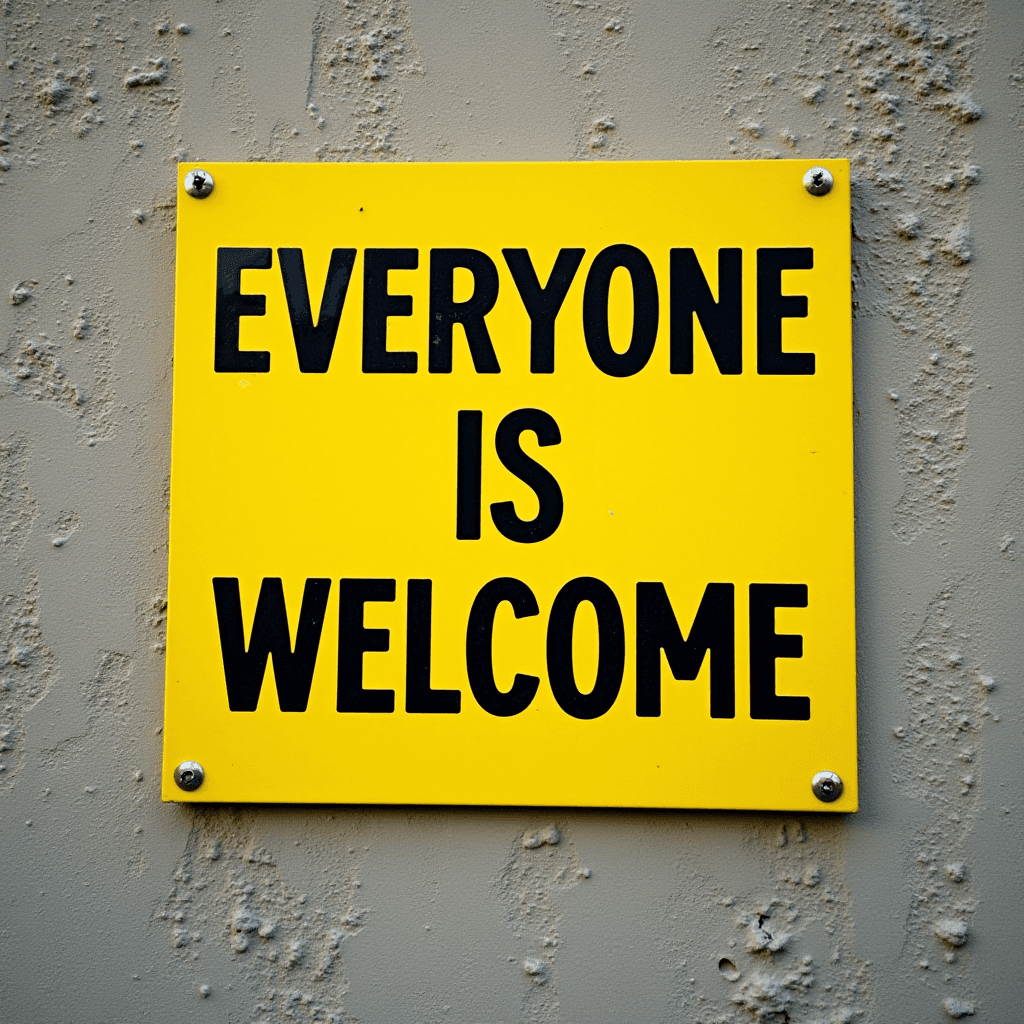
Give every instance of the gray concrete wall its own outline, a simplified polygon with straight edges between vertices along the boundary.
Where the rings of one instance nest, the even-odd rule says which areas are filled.
[[[935,1022],[973,1012],[979,1021],[1016,1022],[1024,999],[1022,963],[1022,574],[1024,238],[1024,6],[1017,0],[791,0],[496,0],[2,1],[0,88],[0,910],[0,1019],[10,1022],[249,1021],[478,1022]],[[158,792],[163,673],[176,162],[183,160],[475,160],[776,157],[850,156],[853,164],[855,422],[862,811],[856,816],[318,807],[193,809],[160,803]],[[764,750],[765,772],[786,751]],[[538,753],[521,770],[544,773]]]

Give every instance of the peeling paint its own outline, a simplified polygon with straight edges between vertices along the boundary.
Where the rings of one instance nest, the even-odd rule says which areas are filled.
[[[519,837],[496,883],[496,891],[518,948],[522,949],[521,970],[530,987],[524,988],[518,1013],[519,1019],[534,1021],[554,1021],[559,1019],[558,953],[561,907],[567,895],[579,885],[592,877],[592,873],[581,863],[574,843],[561,827],[552,824],[536,829],[528,830]]]
[[[561,73],[571,81],[579,125],[575,142],[575,156],[579,159],[589,158],[612,159],[628,155],[614,110],[610,110],[605,74],[610,64],[625,65],[635,53],[628,28],[633,16],[631,7],[619,4],[612,9],[616,12],[609,17],[610,9],[600,4],[566,3],[559,0],[543,0],[561,60]]]
[[[337,874],[314,894],[298,891],[280,872],[275,854],[257,842],[258,822],[253,814],[226,814],[216,811],[197,811],[186,849],[176,868],[170,893],[153,919],[166,928],[175,957],[189,966],[191,974],[203,970],[209,947],[218,946],[237,958],[249,992],[255,1000],[248,1011],[252,1016],[338,1023],[351,1019],[344,1011],[344,998],[349,986],[343,955],[346,942],[359,935],[371,913],[359,900],[356,872],[365,854],[352,851],[341,877]]]
[[[23,595],[7,594],[0,598],[0,767],[0,788],[11,788],[24,767],[26,758],[26,719],[34,707],[44,699],[58,674],[58,663],[54,654],[44,641],[40,626],[38,588],[31,584]]]

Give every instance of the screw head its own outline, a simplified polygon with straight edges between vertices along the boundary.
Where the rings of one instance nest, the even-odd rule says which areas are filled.
[[[200,168],[195,168],[187,173],[184,179],[184,188],[191,197],[202,199],[210,195],[214,188],[214,179],[210,173]]]
[[[834,184],[834,179],[829,170],[820,166],[814,166],[807,170],[803,178],[803,185],[810,194],[816,196],[823,196],[830,192]]]
[[[198,789],[204,781],[204,770],[198,762],[189,760],[181,763],[174,769],[174,780],[178,787],[185,791],[193,791]]]
[[[814,794],[821,802],[831,803],[838,799],[842,794],[844,787],[843,781],[839,775],[830,771],[820,771],[813,777],[811,787]]]

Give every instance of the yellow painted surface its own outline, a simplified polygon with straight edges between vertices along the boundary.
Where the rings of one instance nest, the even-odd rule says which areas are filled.
[[[201,202],[185,194],[179,167],[168,632],[163,773],[164,799],[200,801],[576,805],[852,811],[857,808],[850,287],[849,169],[846,161],[825,161],[837,181],[828,197],[811,197],[800,184],[808,161],[519,164],[207,164],[217,188]],[[281,712],[270,664],[255,713],[229,711],[212,578],[238,577],[247,638],[263,578],[281,577],[293,636],[307,577],[332,580],[307,711]],[[735,584],[736,716],[710,718],[708,657],[695,681],[675,681],[662,657],[662,715],[638,718],[635,698],[636,582],[662,581],[685,635],[708,582]],[[625,671],[619,696],[606,715],[577,720],[558,707],[546,679],[545,632],[552,601],[566,581],[595,576],[614,590],[625,622]],[[661,322],[652,358],[640,372],[621,379],[601,373],[588,354],[580,318],[586,273],[598,251],[619,242],[638,247],[650,259],[658,280]],[[669,249],[693,247],[715,295],[719,247],[743,249],[743,373],[720,375],[699,327],[695,329],[693,374],[669,373]],[[452,374],[427,372],[430,249],[462,246],[487,252],[499,271],[499,298],[486,319],[501,373],[476,374],[461,327],[454,328]],[[541,408],[558,422],[562,443],[540,449],[527,432],[522,447],[556,477],[565,500],[562,522],[550,539],[516,544],[494,529],[489,504],[511,499],[524,520],[538,509],[532,491],[500,465],[493,434],[503,416],[518,408]],[[525,712],[505,719],[489,715],[473,699],[466,673],[466,617],[481,586],[502,575],[520,579],[535,593],[541,614],[516,620],[505,603],[494,626],[494,672],[507,689],[517,671],[541,677],[537,695]],[[810,697],[809,721],[752,721],[749,712],[748,587],[774,582],[807,584],[809,607],[778,609],[775,631],[803,635],[803,657],[777,660],[777,693]],[[356,248],[357,255],[329,371],[300,373],[277,253],[278,247],[302,248],[315,318],[333,247]],[[364,686],[395,691],[394,714],[337,712],[338,591],[341,578],[395,579],[396,601],[366,604],[365,627],[390,630],[390,650],[364,654]],[[756,366],[756,249],[812,246],[815,268],[783,272],[783,293],[808,296],[809,316],[784,320],[783,349],[816,354],[813,376],[759,376]],[[415,374],[366,374],[361,371],[363,256],[366,247],[419,249],[419,269],[391,271],[389,291],[412,296],[413,315],[389,319],[388,349],[419,353]],[[272,247],[271,269],[242,271],[242,292],[266,295],[266,316],[240,319],[240,347],[271,353],[269,373],[214,373],[217,248]],[[543,284],[561,247],[585,247],[586,253],[557,319],[555,373],[530,373],[530,321],[500,250],[527,247]],[[433,580],[432,686],[462,691],[459,714],[407,714],[404,709],[407,581],[411,579]],[[483,413],[482,538],[455,539],[457,412],[468,408]],[[596,619],[585,603],[576,619],[575,673],[584,692],[597,671]],[[617,270],[609,299],[612,342],[621,351],[628,344],[632,312],[629,277]],[[846,792],[832,805],[814,798],[809,781],[822,768],[839,773]],[[193,794],[175,787],[172,769],[185,758],[201,762],[207,779]],[[456,299],[468,295],[469,272],[456,281]]]

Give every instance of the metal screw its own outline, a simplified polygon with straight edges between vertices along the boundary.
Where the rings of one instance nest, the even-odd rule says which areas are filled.
[[[184,761],[174,769],[174,781],[182,790],[189,791],[197,790],[203,784],[205,772],[201,765],[195,761]]]
[[[808,192],[815,196],[823,196],[830,192],[834,184],[834,179],[832,175],[826,168],[819,166],[812,166],[803,177],[803,185]]]
[[[200,168],[195,168],[187,173],[184,180],[184,188],[190,196],[201,199],[210,195],[214,188],[214,179],[210,173]]]
[[[830,771],[820,771],[813,778],[811,787],[814,794],[820,801],[828,803],[833,802],[841,796],[844,788],[843,781],[839,775]]]

